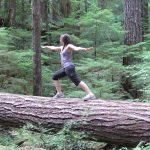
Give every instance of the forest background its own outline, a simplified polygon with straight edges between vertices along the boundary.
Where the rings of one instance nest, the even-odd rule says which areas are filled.
[[[70,34],[72,41],[72,43],[78,46],[87,47],[93,46],[95,50],[86,52],[82,51],[73,53],[73,60],[76,66],[76,69],[82,80],[85,81],[98,98],[102,99],[123,100],[149,102],[150,94],[150,54],[149,47],[150,43],[149,24],[149,6],[150,2],[147,0],[67,0],[40,0],[40,5],[41,17],[40,21],[41,25],[41,45],[59,45],[59,38],[61,34],[66,33]],[[32,28],[32,9],[31,0],[0,0],[0,54],[0,91],[5,92],[29,95],[35,95],[33,87],[34,82],[33,59]],[[55,93],[55,89],[53,85],[52,76],[54,72],[60,68],[60,54],[57,52],[46,50],[41,50],[41,75],[42,85],[41,83],[42,96],[52,97]],[[75,85],[66,78],[62,79],[62,86],[66,97],[75,97],[79,98],[84,96],[84,92],[80,88],[76,88]]]
[[[75,62],[77,71],[82,79],[87,83],[98,98],[109,99],[133,99],[146,100],[150,97],[149,86],[149,34],[148,1],[138,1],[137,6],[138,11],[125,9],[130,5],[134,4],[120,0],[109,1],[99,0],[100,1],[94,0],[89,1],[87,0],[71,0],[73,1],[65,0],[57,1],[41,0],[41,45],[59,45],[59,36],[64,33],[67,33],[71,35],[72,43],[78,46],[88,47],[91,46],[95,47],[94,51],[86,52],[75,52],[73,56],[73,61]],[[0,90],[5,92],[27,94],[33,94],[33,78],[32,57],[33,53],[32,48],[32,25],[31,0],[26,1],[22,0],[21,1],[13,0],[5,1],[1,0],[0,3],[1,24],[0,33],[0,47],[1,51],[0,58]],[[48,51],[41,52],[42,76],[42,96],[54,96],[55,90],[53,86],[51,77],[56,70],[60,68],[60,58],[59,53]],[[62,84],[66,97],[81,97],[85,94],[78,88],[75,88],[71,82],[65,79]],[[126,31],[130,28],[129,32]],[[137,15],[137,18],[133,17]]]

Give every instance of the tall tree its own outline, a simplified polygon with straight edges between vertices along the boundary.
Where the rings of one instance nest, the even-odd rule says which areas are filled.
[[[146,34],[148,31],[149,22],[148,15],[148,0],[142,0],[142,20],[143,26],[142,24],[143,34]]]
[[[125,31],[127,31],[125,35],[124,42],[127,45],[131,45],[141,42],[143,38],[141,37],[143,37],[142,30],[142,19],[141,15],[142,9],[142,4],[141,0],[125,0],[124,10],[125,18],[124,23]],[[130,61],[126,62],[128,64],[129,62]]]
[[[76,12],[77,12],[75,16],[76,21],[77,20],[80,20],[80,4],[79,2],[76,8]],[[80,35],[80,24],[75,24],[77,25],[74,25],[75,32],[75,36],[79,37]]]
[[[84,0],[85,6],[85,10],[87,13],[88,9],[88,1],[86,0]]]
[[[71,1],[69,0],[61,0],[60,3],[60,11],[63,17],[68,17],[71,11]]]
[[[98,0],[98,5],[101,9],[105,9],[106,7],[106,0]]]
[[[8,25],[10,26],[14,26],[15,24],[15,10],[16,4],[16,0],[9,0],[8,3]]]
[[[5,17],[4,15],[5,19],[7,19],[8,22],[8,1],[4,1],[4,7]]]
[[[21,25],[22,23],[22,28],[26,27],[25,26],[25,0],[22,0],[21,3],[21,11],[22,9],[21,14],[21,23],[22,21]]]
[[[2,0],[0,0],[0,8],[2,8]]]
[[[125,32],[124,40],[124,44],[129,45],[138,44],[136,43],[142,42],[143,38],[142,27],[142,18],[141,14],[142,10],[142,1],[140,0],[125,0],[124,9],[124,17],[125,15],[124,21],[124,25],[126,33]],[[123,85],[124,89],[134,97],[132,98],[137,98],[141,95],[140,94],[135,87],[134,88],[131,82],[131,77],[126,78],[125,76],[124,82],[125,81]],[[123,58],[123,65],[125,65],[125,66],[133,64],[135,60],[133,55],[128,55]]]
[[[40,12],[40,0],[32,0],[32,30],[33,28],[32,35],[33,52],[33,95],[41,95],[42,93],[42,89],[41,91],[42,87],[40,86],[42,86],[41,77],[41,54],[40,41],[41,43],[40,38],[41,34],[40,21],[41,17]]]
[[[50,45],[50,39],[48,34],[49,30],[49,21],[48,17],[49,9],[49,0],[42,0],[40,1],[41,3],[40,7],[41,5],[41,15],[42,21],[45,25],[44,28],[45,26],[45,30],[47,35],[46,39],[47,41],[47,45]]]
[[[4,18],[2,18],[2,15],[1,17],[3,9],[2,0],[0,0],[0,15],[1,13],[0,18],[0,27],[3,26],[4,22]]]
[[[48,14],[48,0],[40,0],[41,16],[42,20],[42,22],[46,23],[47,22]]]
[[[54,21],[58,20],[59,14],[59,5],[60,1],[58,0],[52,0],[52,5],[51,3],[52,9],[52,18]]]

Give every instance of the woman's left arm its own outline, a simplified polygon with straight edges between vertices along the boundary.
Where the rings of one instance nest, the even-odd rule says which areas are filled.
[[[71,44],[69,44],[68,48],[75,51],[85,51],[95,49],[92,47],[87,48],[79,47],[75,46]]]

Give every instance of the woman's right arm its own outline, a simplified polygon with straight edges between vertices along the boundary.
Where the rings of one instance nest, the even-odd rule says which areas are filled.
[[[61,46],[58,47],[54,46],[41,46],[42,49],[46,48],[50,50],[60,51],[61,50]]]

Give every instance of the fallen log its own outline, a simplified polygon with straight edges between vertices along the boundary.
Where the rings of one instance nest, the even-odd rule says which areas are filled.
[[[100,99],[94,100],[90,100],[85,102],[79,99],[70,98],[62,99],[55,99],[48,97],[29,96],[13,94],[4,93],[0,93],[0,124],[10,126],[21,126],[27,123],[38,124],[40,123],[43,127],[50,128],[58,129],[62,128],[65,123],[69,121],[78,122],[71,127],[81,132],[81,130],[87,132],[92,137],[96,138],[97,140],[106,142],[111,144],[135,146],[141,141],[150,142],[150,103],[130,102],[125,101],[101,100]]]

